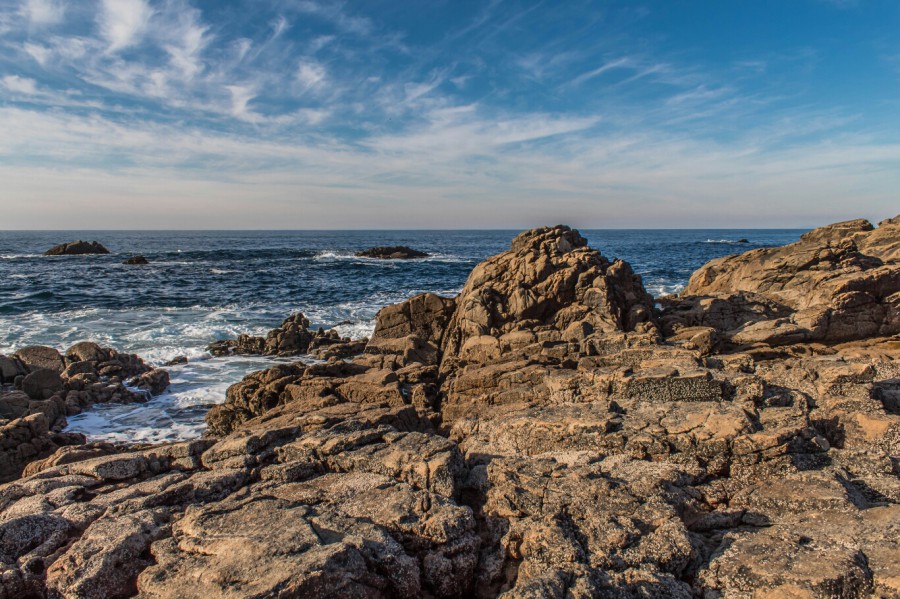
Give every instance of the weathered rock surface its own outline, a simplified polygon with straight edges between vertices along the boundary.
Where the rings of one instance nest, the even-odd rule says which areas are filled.
[[[211,437],[193,442],[137,448],[107,445],[68,447],[30,465],[25,477],[0,488],[0,596],[123,597],[421,597],[588,598],[899,597],[900,589],[900,337],[873,337],[831,344],[778,340],[736,344],[733,333],[747,313],[762,321],[791,317],[798,309],[759,290],[723,297],[681,298],[699,321],[675,326],[670,305],[659,318],[639,279],[624,262],[609,262],[567,227],[524,232],[507,251],[478,265],[455,300],[426,294],[382,310],[365,353],[348,361],[280,363],[245,377],[208,416]],[[802,244],[855,236],[891,253],[894,242],[852,222],[810,235]],[[0,361],[2,376],[20,376],[21,363]],[[72,356],[90,358],[95,348],[81,346]],[[838,277],[863,272],[850,265]]]
[[[814,341],[837,342],[900,334],[900,221],[899,217],[883,221],[877,229],[865,220],[854,220],[819,228],[804,234],[798,242],[780,248],[764,248],[711,261],[695,273],[679,298],[667,298],[663,322],[668,334],[683,326],[710,326],[723,331],[723,338],[736,345],[760,343],[779,345]]]
[[[426,258],[430,254],[405,246],[384,246],[372,248],[358,252],[355,255],[359,257],[363,257],[379,259],[411,259]]]
[[[94,241],[87,242],[87,241],[78,240],[72,242],[64,243],[53,247],[46,251],[44,255],[50,256],[65,255],[108,254],[108,249],[98,242]]]
[[[11,356],[0,356],[0,481],[19,475],[27,463],[47,456],[61,446],[85,443],[82,435],[58,433],[67,425],[66,416],[77,414],[94,403],[117,402],[125,403],[146,401],[148,396],[161,394],[169,386],[169,375],[165,370],[152,368],[135,355],[121,353],[91,342],[80,342],[68,349],[64,355],[50,347],[34,346],[21,349]]]

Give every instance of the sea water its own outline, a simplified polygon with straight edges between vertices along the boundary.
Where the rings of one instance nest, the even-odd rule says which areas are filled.
[[[143,404],[102,404],[69,418],[69,430],[83,432],[92,440],[153,442],[197,438],[205,429],[204,416],[211,405],[224,401],[226,388],[249,372],[268,367],[275,359],[258,357],[211,357],[204,348],[211,342],[244,333],[263,334],[293,313],[303,312],[315,327],[335,328],[344,336],[360,338],[371,334],[378,309],[425,291],[451,297],[460,291],[471,269],[480,261],[507,248],[516,231],[251,231],[241,232],[69,231],[65,232],[0,232],[0,354],[33,344],[54,346],[62,352],[77,341],[89,340],[139,355],[156,366],[178,356],[188,356],[189,363],[168,367],[173,382],[166,393]],[[759,247],[781,245],[798,240],[802,230],[581,230],[591,245],[608,257],[628,260],[653,296],[680,291],[696,269],[710,259]],[[406,261],[357,258],[354,253],[371,246],[405,245],[430,253],[430,258]],[[78,239],[99,241],[111,251],[109,255],[46,257],[41,254],[55,244]],[[128,266],[121,263],[132,254],[143,254],[151,263],[146,266]]]

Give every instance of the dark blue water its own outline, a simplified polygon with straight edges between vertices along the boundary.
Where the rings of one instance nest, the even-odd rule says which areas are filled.
[[[378,308],[426,291],[452,296],[459,291],[476,263],[507,248],[516,231],[192,232],[69,232],[0,232],[0,354],[31,344],[45,344],[63,349],[80,340],[89,339],[142,355],[152,362],[161,362],[181,354],[192,358],[188,365],[173,368],[174,382],[170,393],[143,406],[103,406],[72,419],[72,429],[86,431],[97,438],[155,440],[195,436],[202,428],[202,417],[210,404],[224,401],[224,389],[250,370],[265,366],[265,359],[210,358],[204,349],[209,342],[242,332],[263,333],[293,312],[303,311],[316,326],[337,327],[342,334],[359,337],[369,334]],[[604,255],[628,260],[653,295],[679,291],[694,270],[713,258],[758,247],[787,244],[799,238],[799,230],[607,230],[581,232]],[[353,257],[356,251],[378,245],[407,245],[433,254],[429,259],[410,261],[380,261]],[[78,239],[98,240],[112,252],[109,256],[47,257],[40,255],[53,244]],[[137,252],[150,259],[150,266],[124,266],[121,261]],[[736,244],[743,237],[751,244]]]

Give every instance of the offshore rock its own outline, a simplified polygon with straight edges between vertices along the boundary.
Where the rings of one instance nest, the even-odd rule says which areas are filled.
[[[123,262],[124,265],[148,265],[149,261],[142,255],[136,255],[130,257]]]
[[[277,363],[229,387],[225,403],[210,410],[208,439],[136,448],[103,444],[63,448],[29,465],[25,477],[0,487],[0,596],[118,597],[243,597],[247,596],[553,598],[900,597],[900,337],[872,337],[828,344],[766,338],[737,346],[733,332],[749,313],[758,322],[792,318],[797,309],[759,289],[729,296],[693,296],[667,300],[661,319],[628,264],[606,260],[570,228],[557,227],[524,232],[507,251],[477,266],[457,299],[424,294],[378,312],[375,332],[362,355],[320,363]],[[803,243],[852,238],[889,256],[895,242],[856,222],[817,232]],[[686,324],[674,318],[671,303],[683,302],[698,321]],[[25,365],[15,359],[0,363],[3,376],[21,377]],[[90,362],[103,348],[83,346],[66,353]],[[36,401],[19,391],[7,411]],[[29,425],[44,430],[44,413],[30,416]],[[870,310],[880,315],[888,298],[876,299]],[[861,258],[835,276],[856,274]],[[67,359],[63,380],[81,367]]]
[[[103,245],[96,241],[86,241],[78,240],[76,241],[60,244],[51,248],[43,254],[47,256],[70,255],[103,254],[108,254],[109,252]]]
[[[361,251],[354,254],[358,257],[362,257],[380,259],[416,259],[429,257],[428,253],[416,250],[406,246],[384,246],[380,247],[376,247]]]

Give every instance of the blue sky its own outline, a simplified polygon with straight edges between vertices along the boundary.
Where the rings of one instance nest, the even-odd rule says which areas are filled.
[[[583,227],[807,227],[860,216],[876,220],[900,214],[900,3],[896,0],[699,0],[530,2],[506,0],[388,1],[0,0],[0,228],[518,228],[563,222]]]

